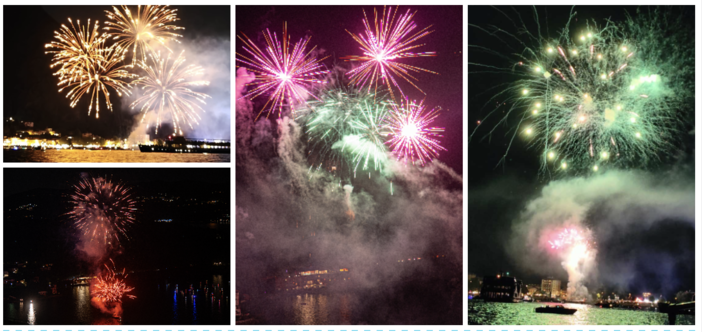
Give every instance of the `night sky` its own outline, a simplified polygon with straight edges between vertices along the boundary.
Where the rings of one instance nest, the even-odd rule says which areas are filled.
[[[54,40],[54,32],[60,29],[61,24],[69,24],[67,18],[70,17],[75,22],[80,19],[82,26],[91,18],[91,30],[95,20],[99,20],[101,32],[105,25],[106,15],[105,10],[113,11],[111,6],[4,6],[4,42],[7,47],[4,53],[4,92],[3,110],[5,118],[12,117],[17,121],[34,122],[34,129],[52,128],[66,136],[80,132],[89,132],[106,138],[119,137],[126,138],[130,133],[138,110],[130,111],[125,103],[111,89],[113,113],[106,109],[104,102],[101,97],[100,118],[95,120],[94,110],[88,117],[89,95],[84,95],[74,109],[69,106],[70,101],[65,98],[66,90],[59,94],[57,86],[58,80],[50,69],[52,54],[45,54],[45,44]],[[230,31],[230,6],[175,6],[178,10],[176,25],[186,28],[178,33],[184,36],[178,39],[184,44],[201,42],[205,37],[229,41]],[[206,109],[218,114],[218,103],[210,100]],[[218,98],[217,88],[202,90]],[[227,72],[229,68],[219,68],[219,71]],[[229,122],[227,109],[227,123]]]
[[[135,184],[153,182],[173,182],[192,181],[211,184],[212,183],[225,184],[229,183],[229,169],[214,169],[207,171],[200,169],[163,168],[159,169],[152,168],[126,169],[112,169],[102,168],[94,169],[52,168],[13,168],[5,171],[3,190],[6,196],[36,189],[54,189],[65,190],[69,189],[79,181],[82,173],[86,173],[95,176],[107,176],[124,183]]]
[[[517,225],[527,203],[538,197],[552,179],[539,176],[538,149],[528,148],[524,139],[515,138],[504,164],[499,163],[506,151],[519,116],[514,115],[503,124],[495,126],[501,115],[497,114],[493,119],[486,120],[469,143],[468,205],[469,237],[468,241],[469,273],[482,277],[508,271],[528,284],[537,283],[550,275],[565,281],[568,277],[558,261],[551,266],[532,266],[530,258],[511,254],[511,240],[518,231]],[[600,227],[595,236],[598,240],[599,281],[610,290],[637,292],[647,291],[662,292],[667,296],[681,290],[694,289],[694,226],[688,221],[665,218],[650,224],[623,226],[598,224],[598,218],[607,212],[593,209],[588,217],[591,223]],[[486,104],[490,97],[505,87],[492,90],[497,85],[509,83],[512,78],[503,74],[486,74],[474,73],[485,69],[470,65],[473,63],[509,67],[515,64],[480,51],[472,46],[480,46],[503,52],[510,50],[499,41],[471,25],[487,28],[493,25],[519,36],[515,28],[521,25],[520,18],[531,32],[536,31],[533,7],[498,7],[501,11],[514,20],[514,24],[495,8],[486,6],[468,6],[469,86],[468,125],[469,134],[476,130],[478,120],[483,120],[486,114],[495,108],[496,102]],[[683,138],[680,154],[673,159],[667,159],[651,172],[655,175],[672,173],[681,178],[694,177],[694,134]],[[539,6],[537,10],[543,36],[554,37],[566,23],[571,10],[571,6]],[[607,18],[618,22],[626,17],[626,12],[634,16],[638,7],[583,6],[574,8],[578,19],[595,19],[599,25]],[[694,27],[694,7],[672,9],[676,13],[682,13],[685,20]],[[633,277],[625,281],[619,280],[619,273],[626,269]],[[492,136],[487,133],[496,126]],[[571,27],[580,26],[577,20]],[[688,197],[694,198],[693,190]]]
[[[462,6],[401,6],[399,12],[403,14],[409,9],[418,13],[413,18],[417,25],[417,31],[431,25],[434,32],[418,41],[427,45],[413,50],[415,52],[437,52],[437,57],[403,59],[400,62],[434,71],[440,74],[418,73],[414,76],[420,80],[416,84],[426,93],[425,105],[429,107],[440,106],[444,110],[432,126],[445,127],[444,137],[439,140],[449,150],[439,155],[438,159],[462,175],[463,151],[462,127],[463,115],[462,95],[463,87],[462,48],[464,39],[462,33]],[[373,6],[236,6],[236,34],[244,33],[260,46],[266,43],[261,32],[267,28],[280,35],[285,21],[288,25],[288,32],[294,42],[305,36],[312,36],[308,48],[315,46],[326,55],[332,56],[323,63],[330,69],[337,65],[350,69],[357,64],[343,61],[340,57],[351,55],[361,55],[360,46],[346,30],[358,34],[365,30],[362,21],[364,9],[372,21]],[[412,99],[420,100],[425,97],[422,93],[400,78],[399,83],[405,93]],[[256,98],[254,105],[261,107],[265,101],[265,97]],[[237,52],[247,53],[238,47]]]

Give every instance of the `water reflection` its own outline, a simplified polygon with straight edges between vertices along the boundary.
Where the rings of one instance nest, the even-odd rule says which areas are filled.
[[[173,293],[173,324],[177,324],[178,320],[178,307],[177,292],[177,288]]]
[[[542,314],[536,314],[534,309],[543,305],[555,305],[561,303],[500,303],[476,301],[471,301],[470,306],[472,311],[468,314],[469,324],[476,325],[665,325],[669,323],[667,314],[654,311],[618,309],[601,308],[585,304],[566,304],[567,307],[577,309],[576,313],[572,315]],[[694,324],[694,316],[680,315],[676,324]]]
[[[36,150],[20,150],[16,151],[4,150],[3,154],[5,162],[109,162],[211,162],[230,162],[231,158],[231,154],[191,154],[187,153],[183,154],[179,153],[142,153],[138,151],[116,151],[64,150],[59,151],[51,150],[42,151]]]
[[[193,324],[197,324],[197,311],[196,306],[195,295],[193,295],[193,302],[192,300],[193,306]]]
[[[36,320],[35,315],[34,306],[33,302],[30,302],[29,306],[28,317],[28,324],[30,325],[34,325]]]
[[[90,317],[91,308],[90,299],[90,291],[88,286],[75,286],[72,290],[72,294],[75,301],[75,313],[77,321],[87,325],[91,322]]]
[[[130,325],[153,324],[173,324],[177,325],[196,324],[208,324],[224,325],[230,323],[228,294],[223,292],[217,283],[211,284],[212,280],[222,280],[221,275],[217,278],[209,279],[207,285],[203,279],[202,288],[185,289],[175,292],[174,284],[158,287],[156,283],[146,282],[137,280],[133,281],[139,292],[137,299],[124,302],[118,317],[114,317],[114,313],[107,313],[91,303],[90,290],[88,286],[79,286],[67,289],[65,293],[56,296],[33,298],[33,303],[29,302],[31,298],[27,298],[22,302],[11,302],[6,299],[3,306],[4,322],[10,324],[28,324],[43,325],[47,324],[86,325],[107,325],[126,324]]]

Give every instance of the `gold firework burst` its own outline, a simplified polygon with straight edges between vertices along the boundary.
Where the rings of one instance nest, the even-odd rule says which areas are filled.
[[[112,110],[108,88],[114,89],[121,97],[123,92],[129,96],[131,87],[124,79],[138,77],[134,74],[130,74],[126,69],[130,67],[122,64],[125,57],[126,50],[115,45],[106,48],[105,43],[108,36],[106,33],[98,34],[99,22],[95,21],[92,31],[90,27],[90,19],[87,25],[81,27],[79,19],[76,26],[69,17],[71,28],[63,24],[60,31],[55,31],[55,37],[59,41],[52,41],[44,47],[48,49],[55,49],[44,53],[49,54],[54,54],[50,68],[59,67],[53,76],[59,76],[59,93],[68,88],[69,92],[65,95],[71,102],[70,106],[74,108],[84,94],[89,93],[91,100],[88,115],[92,112],[93,104],[96,108],[96,118],[99,118],[99,102],[100,92],[104,96],[107,109]]]
[[[185,58],[182,51],[177,58],[171,59],[170,53],[164,60],[159,53],[150,53],[151,65],[143,61],[137,64],[146,72],[136,83],[143,91],[143,95],[130,105],[132,109],[141,104],[142,122],[144,121],[148,112],[156,111],[156,133],[160,127],[163,113],[170,113],[173,122],[174,134],[183,135],[181,122],[185,123],[192,129],[193,123],[198,124],[200,119],[199,111],[205,112],[199,104],[206,104],[205,99],[210,97],[209,95],[191,90],[189,87],[209,85],[209,81],[196,80],[189,80],[194,77],[202,75],[204,71],[202,67],[194,65],[185,65]]]
[[[136,63],[139,53],[141,56],[138,61],[147,61],[147,51],[153,51],[150,42],[157,42],[172,52],[166,45],[169,40],[174,42],[180,42],[176,39],[183,36],[174,32],[185,28],[170,24],[180,19],[176,17],[177,9],[169,9],[168,6],[154,6],[150,5],[144,6],[138,5],[135,17],[126,5],[121,5],[122,11],[113,5],[114,12],[106,11],[107,17],[112,21],[107,21],[104,29],[108,31],[109,36],[116,40],[116,45],[127,49],[132,48],[132,64]]]

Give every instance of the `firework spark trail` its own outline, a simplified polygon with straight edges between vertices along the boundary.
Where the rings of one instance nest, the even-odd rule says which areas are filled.
[[[347,31],[360,46],[363,55],[346,56],[341,58],[350,61],[359,61],[364,63],[346,73],[352,78],[349,84],[361,87],[367,86],[368,92],[372,90],[377,93],[378,85],[386,85],[393,100],[396,100],[392,87],[396,87],[404,98],[405,95],[394,76],[398,77],[409,83],[422,93],[425,93],[412,81],[419,81],[411,73],[425,72],[435,74],[439,73],[418,67],[397,62],[397,60],[409,58],[435,56],[436,52],[425,52],[415,53],[410,51],[426,44],[414,44],[420,39],[433,32],[428,30],[431,26],[424,28],[413,34],[412,33],[418,26],[412,19],[417,12],[411,13],[409,8],[405,14],[397,15],[397,9],[383,7],[383,13],[379,16],[379,12],[374,8],[374,21],[372,26],[364,11],[363,23],[365,28],[364,33],[356,34]]]
[[[70,218],[81,232],[91,240],[106,245],[119,245],[120,236],[127,238],[126,228],[135,221],[134,214],[136,202],[131,198],[130,189],[120,184],[115,184],[102,178],[83,178],[74,188],[74,192],[71,196],[73,208],[68,214]]]
[[[128,293],[135,289],[134,287],[130,287],[126,285],[125,281],[128,276],[125,269],[120,273],[115,272],[115,266],[113,260],[109,259],[112,264],[112,268],[105,264],[106,271],[107,272],[98,276],[92,290],[92,296],[98,300],[107,303],[122,302],[122,297],[126,296],[131,299],[135,299],[137,297]]]
[[[389,145],[398,160],[403,159],[412,161],[412,163],[419,162],[422,166],[431,161],[439,155],[439,151],[447,151],[435,137],[442,137],[443,128],[428,126],[438,117],[441,107],[436,107],[426,112],[424,101],[418,102],[405,99],[402,104],[390,103],[392,109],[385,125],[388,131],[389,138],[386,143]]]
[[[138,66],[146,73],[134,83],[143,90],[143,95],[134,101],[130,106],[133,110],[137,105],[142,105],[140,111],[143,115],[141,121],[143,122],[150,110],[157,112],[156,129],[156,134],[161,125],[162,114],[166,113],[170,114],[173,124],[174,134],[183,135],[181,121],[193,129],[193,123],[199,124],[200,116],[198,111],[206,112],[199,104],[206,104],[205,99],[211,97],[206,94],[191,90],[190,87],[205,86],[209,85],[208,81],[190,80],[194,77],[202,75],[204,71],[201,67],[194,65],[183,65],[186,61],[183,50],[176,59],[171,60],[170,54],[164,59],[160,56],[160,52],[150,54],[151,63],[139,62]]]
[[[99,22],[96,21],[91,32],[89,19],[87,26],[81,26],[79,19],[76,26],[70,18],[71,29],[64,24],[59,31],[54,31],[54,37],[59,40],[45,44],[45,48],[54,50],[46,51],[45,54],[53,54],[51,68],[59,67],[53,76],[59,76],[59,93],[68,88],[69,92],[65,96],[71,101],[70,106],[74,107],[85,93],[91,94],[88,115],[90,115],[94,104],[96,109],[96,118],[99,118],[100,102],[100,92],[104,97],[107,109],[112,110],[108,87],[114,89],[120,97],[124,94],[130,95],[131,84],[124,80],[139,77],[128,72],[129,66],[123,64],[126,50],[114,45],[106,48],[105,44],[108,34],[98,34]]]
[[[678,134],[683,126],[685,105],[689,95],[690,51],[671,52],[669,40],[681,42],[686,34],[659,17],[659,12],[642,14],[637,20],[629,18],[624,24],[607,21],[603,27],[590,22],[570,29],[575,13],[571,12],[570,20],[557,38],[551,39],[531,34],[525,26],[521,27],[527,37],[523,40],[498,28],[492,31],[475,26],[470,27],[487,33],[508,46],[510,41],[517,43],[512,54],[494,51],[480,46],[470,46],[476,50],[486,52],[503,61],[512,61],[509,68],[471,62],[471,66],[487,68],[473,73],[506,74],[516,78],[507,88],[494,94],[487,103],[499,100],[502,106],[509,105],[507,110],[499,109],[506,114],[497,124],[505,122],[512,113],[521,113],[510,143],[519,134],[541,150],[542,174],[553,171],[596,172],[604,167],[621,167],[644,166],[677,149]],[[496,108],[481,119],[481,123],[497,112]],[[491,136],[497,125],[486,135]]]
[[[113,5],[114,12],[105,11],[108,19],[113,21],[107,21],[104,29],[108,31],[108,36],[117,41],[115,45],[126,50],[132,48],[132,65],[138,61],[146,61],[148,51],[154,51],[149,42],[155,41],[171,52],[167,45],[167,41],[181,42],[177,39],[183,36],[174,32],[185,28],[170,24],[180,19],[176,17],[177,9],[170,9],[166,6],[139,5],[136,12],[136,16],[133,16],[127,5],[122,5],[121,10]],[[137,56],[140,52],[141,57]]]
[[[302,123],[309,138],[310,150],[309,154],[316,161],[311,161],[312,165],[328,163],[335,167],[348,163],[355,177],[357,170],[382,170],[388,159],[388,152],[383,131],[384,122],[388,112],[387,102],[377,102],[374,94],[352,88],[348,88],[336,86],[322,91],[318,101],[314,100],[305,107],[296,111],[298,116],[295,120]]]
[[[312,54],[316,47],[312,47],[309,51],[305,51],[311,37],[301,38],[290,51],[290,38],[287,32],[287,23],[284,23],[282,44],[279,40],[276,33],[271,33],[267,28],[263,33],[267,45],[263,51],[245,35],[237,36],[243,43],[243,48],[249,55],[247,56],[237,52],[237,67],[245,68],[256,75],[256,80],[245,85],[252,87],[252,89],[240,97],[252,100],[263,94],[269,94],[268,100],[259,113],[256,119],[264,112],[268,110],[267,118],[277,108],[279,118],[282,117],[283,109],[286,105],[294,111],[296,104],[306,104],[309,97],[320,100],[311,90],[315,85],[327,83],[321,77],[330,71],[323,69],[321,62],[327,58],[318,59]]]
[[[569,299],[579,301],[588,299],[589,294],[584,284],[584,282],[594,269],[595,259],[597,252],[591,239],[592,235],[589,229],[572,226],[565,228],[559,232],[550,240],[548,240],[550,247],[558,252],[562,260],[561,264],[568,274],[569,279],[567,291]]]

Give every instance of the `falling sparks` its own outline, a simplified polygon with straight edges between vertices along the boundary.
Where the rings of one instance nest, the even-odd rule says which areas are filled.
[[[131,197],[130,189],[120,184],[116,184],[101,178],[85,178],[73,187],[74,192],[71,197],[72,210],[67,214],[79,230],[92,241],[107,245],[115,246],[119,244],[120,237],[128,238],[126,228],[135,222],[136,202]]]
[[[95,21],[92,31],[90,27],[90,19],[87,25],[81,26],[79,19],[74,26],[73,21],[69,18],[70,28],[64,24],[59,31],[55,31],[54,36],[58,41],[53,41],[45,45],[46,54],[53,54],[51,69],[56,68],[56,72],[52,75],[59,77],[59,92],[68,89],[66,96],[71,102],[70,106],[75,107],[85,93],[90,95],[90,104],[88,110],[90,116],[94,105],[96,118],[99,118],[100,104],[100,94],[104,97],[107,109],[112,110],[112,105],[108,88],[112,89],[120,96],[124,94],[130,95],[131,84],[124,80],[139,77],[128,72],[129,66],[123,64],[126,50],[116,45],[105,46],[107,34],[98,32],[99,22]]]
[[[121,48],[132,50],[132,64],[138,61],[146,61],[148,51],[154,51],[150,43],[157,43],[171,52],[167,45],[168,41],[180,42],[177,38],[183,37],[174,32],[185,28],[173,25],[172,23],[178,20],[176,9],[169,9],[168,6],[139,5],[134,16],[127,6],[122,5],[121,10],[113,5],[113,12],[105,11],[109,20],[104,29],[108,31],[109,36],[116,40],[116,45]]]
[[[424,45],[416,42],[434,31],[429,31],[430,26],[413,33],[418,26],[412,19],[417,12],[411,13],[409,8],[405,14],[397,15],[399,5],[394,12],[392,7],[388,8],[384,7],[382,13],[374,9],[374,20],[372,25],[364,10],[363,22],[365,29],[364,33],[356,34],[347,31],[360,46],[363,55],[341,57],[346,60],[363,62],[358,66],[347,73],[351,80],[349,84],[361,87],[367,87],[368,91],[378,91],[378,85],[386,85],[393,100],[397,100],[393,92],[393,87],[397,89],[404,98],[405,94],[398,83],[397,77],[407,82],[421,92],[425,93],[412,81],[418,81],[412,74],[423,72],[439,74],[429,70],[399,62],[398,60],[409,58],[435,56],[436,52],[426,52],[416,53],[411,51]]]
[[[129,106],[133,109],[141,104],[142,122],[146,119],[147,114],[152,111],[156,113],[156,134],[166,113],[169,114],[173,123],[174,135],[183,135],[182,125],[186,124],[193,130],[193,124],[199,124],[200,117],[199,112],[205,112],[199,104],[206,105],[205,99],[210,97],[206,94],[194,91],[191,87],[207,86],[210,82],[202,80],[191,80],[195,77],[203,75],[204,71],[201,67],[194,65],[185,65],[186,60],[182,52],[174,60],[169,53],[165,59],[158,53],[150,53],[150,63],[139,61],[138,66],[145,71],[145,75],[135,82],[137,87],[141,87],[143,94]]]
[[[391,149],[398,159],[411,160],[414,165],[416,161],[423,166],[439,155],[439,151],[446,150],[435,137],[442,137],[443,128],[433,127],[428,127],[438,116],[441,109],[437,107],[427,111],[423,101],[418,103],[405,98],[402,104],[391,103],[392,110],[386,123],[389,130],[389,138],[387,142]]]
[[[135,299],[137,297],[128,293],[134,290],[136,288],[127,286],[125,282],[128,275],[125,268],[121,273],[115,271],[116,269],[113,260],[109,259],[112,264],[112,269],[106,263],[105,266],[106,272],[98,276],[91,290],[92,297],[102,302],[108,303],[121,302],[122,297],[126,296],[131,299]]]
[[[252,100],[264,94],[269,94],[268,100],[259,113],[258,118],[264,112],[268,111],[267,117],[275,110],[280,118],[285,107],[294,109],[297,104],[306,104],[310,97],[320,101],[311,91],[313,86],[326,83],[322,77],[330,71],[325,70],[321,62],[327,58],[317,59],[314,55],[316,46],[307,51],[306,49],[311,37],[300,39],[290,50],[291,42],[287,30],[287,22],[283,27],[282,44],[279,40],[276,33],[272,33],[267,29],[263,32],[266,42],[266,46],[263,51],[244,34],[238,37],[243,43],[243,48],[249,55],[244,55],[237,52],[237,67],[242,67],[254,73],[256,77],[254,81],[246,85],[252,88],[241,97]]]

